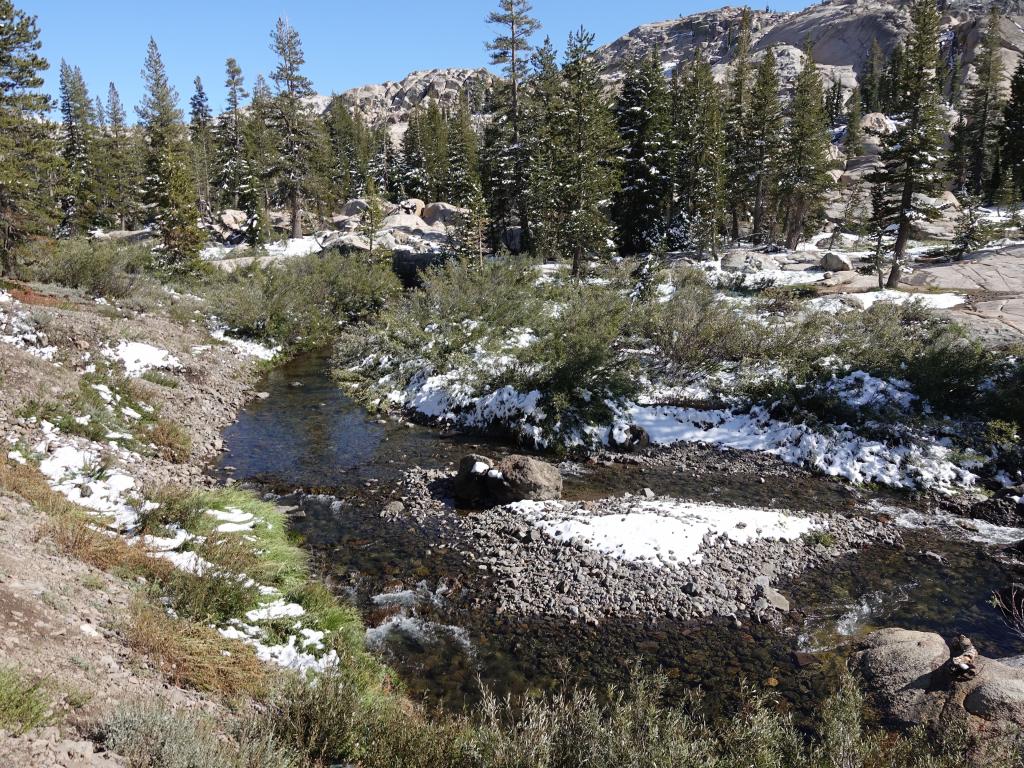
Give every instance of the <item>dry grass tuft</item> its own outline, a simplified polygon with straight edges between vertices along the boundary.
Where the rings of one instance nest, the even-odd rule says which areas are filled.
[[[127,639],[130,646],[149,657],[172,684],[221,694],[230,698],[245,696],[257,698],[263,695],[267,689],[269,670],[256,656],[252,649],[238,641],[226,639],[215,630],[180,618],[172,618],[158,608],[140,603],[133,611],[127,631]]]

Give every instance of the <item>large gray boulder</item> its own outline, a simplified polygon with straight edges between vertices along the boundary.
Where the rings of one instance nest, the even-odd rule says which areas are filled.
[[[430,226],[443,226],[447,227],[456,225],[461,217],[466,213],[466,210],[450,204],[441,202],[436,202],[428,205],[424,208],[421,214],[421,218]]]
[[[891,628],[872,632],[860,646],[855,659],[868,693],[887,721],[900,727],[943,723],[953,717],[963,719],[973,731],[980,733],[993,730],[992,726],[1024,727],[1024,669],[978,655],[968,638],[957,638],[951,647],[938,634]]]
[[[826,271],[834,272],[849,271],[853,270],[852,260],[847,256],[830,251],[824,254],[820,262],[820,268]]]
[[[489,478],[492,496],[500,503],[508,503],[525,500],[552,500],[561,498],[563,486],[561,474],[556,466],[532,457],[517,455],[506,457],[496,468],[499,476]]]
[[[562,480],[558,467],[530,456],[512,455],[497,463],[485,456],[471,453],[461,459],[453,486],[453,494],[457,502],[472,507],[479,507],[503,504],[527,500],[551,500],[560,498],[562,493]]]

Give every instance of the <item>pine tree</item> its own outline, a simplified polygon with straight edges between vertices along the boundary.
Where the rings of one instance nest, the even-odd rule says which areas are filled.
[[[828,174],[830,137],[824,108],[821,78],[808,43],[805,53],[804,65],[795,81],[793,99],[790,105],[782,176],[780,180],[787,248],[794,249],[801,238],[809,234],[817,225],[823,213],[825,195],[831,184],[831,178]]]
[[[966,119],[965,149],[967,153],[967,186],[970,191],[991,202],[994,191],[992,184],[993,161],[997,153],[1000,134],[1000,121],[1002,116],[1001,91],[1002,71],[1000,53],[1000,15],[996,6],[992,6],[975,62],[977,80],[968,90],[964,112]]]
[[[422,198],[429,196],[430,179],[427,169],[427,129],[425,115],[422,109],[417,106],[409,115],[407,128],[402,138],[401,153],[401,194],[406,197]]]
[[[883,112],[882,93],[882,88],[886,62],[885,56],[876,38],[874,38],[860,79],[861,83],[861,94],[863,101],[863,106],[867,113]]]
[[[467,206],[476,201],[477,196],[482,194],[478,166],[478,156],[479,152],[477,135],[473,123],[467,94],[463,92],[460,96],[458,108],[448,127],[448,170],[443,198],[454,205]]]
[[[249,229],[255,242],[265,242],[270,238],[269,211],[272,204],[272,188],[273,176],[277,167],[280,142],[273,123],[273,94],[262,75],[258,75],[253,87],[249,111],[243,122],[243,132],[245,143],[245,154],[255,189],[255,222]]]
[[[903,45],[898,43],[894,47],[890,54],[886,67],[881,79],[879,94],[879,101],[880,111],[887,114],[897,113],[903,111],[905,107],[903,100],[907,85],[905,82],[907,75],[905,68]]]
[[[784,141],[783,111],[779,95],[780,89],[776,59],[770,47],[759,64],[752,93],[745,134],[747,138],[741,158],[742,166],[741,172],[750,180],[750,198],[752,202],[752,240],[759,243],[772,239],[775,227],[775,213],[778,207],[779,195],[778,181],[780,176]]]
[[[214,158],[213,167],[213,187],[215,191],[210,195],[216,199],[218,208],[240,209],[244,198],[248,199],[249,207],[242,209],[252,217],[256,212],[253,206],[256,199],[252,190],[256,183],[246,153],[245,131],[243,127],[242,100],[248,96],[242,71],[238,61],[228,57],[224,64],[225,75],[224,86],[227,90],[226,108],[213,129]]]
[[[840,125],[844,112],[843,106],[844,102],[842,93],[842,85],[838,80],[833,79],[831,85],[826,94],[825,101],[825,107],[827,124],[830,128],[834,128]]]
[[[327,128],[334,157],[334,177],[340,199],[347,200],[360,196],[364,188],[371,152],[371,133],[360,115],[351,111],[341,98],[336,97],[331,102],[326,114]]]
[[[847,162],[859,156],[863,151],[863,134],[861,125],[862,113],[862,101],[859,88],[855,87],[852,92],[848,102],[846,116],[846,126],[843,139],[843,147],[847,157]]]
[[[380,238],[386,211],[384,206],[384,202],[379,195],[372,175],[367,181],[366,190],[366,200],[367,206],[361,216],[358,232],[368,242],[368,256],[371,261],[388,258],[391,254],[380,246]]]
[[[613,114],[603,95],[603,83],[593,49],[594,36],[581,28],[569,36],[562,71],[564,91],[556,121],[556,163],[561,185],[558,202],[562,220],[564,248],[572,257],[572,276],[579,277],[586,255],[605,253],[614,232],[609,216],[608,203],[618,189],[617,172],[612,162],[619,145]]]
[[[485,179],[492,219],[498,229],[518,224],[524,232],[530,228],[526,217],[525,192],[525,180],[528,170],[527,143],[522,135],[523,111],[521,91],[532,46],[530,40],[540,28],[539,22],[531,16],[532,7],[528,0],[498,0],[498,10],[489,14],[487,22],[500,30],[493,40],[487,43],[492,65],[504,66],[505,80],[494,94],[495,102],[494,117],[485,136]]]
[[[135,225],[139,211],[137,192],[141,184],[136,145],[126,121],[126,115],[115,83],[110,83],[105,107],[106,123],[100,176],[105,190],[104,195],[105,203],[104,218],[106,222],[123,230]]]
[[[451,238],[451,245],[453,253],[457,256],[464,259],[471,259],[482,267],[487,248],[488,236],[488,226],[486,202],[483,197],[481,188],[477,185],[469,192],[469,196],[465,203],[465,212],[461,214]]]
[[[425,164],[425,173],[427,181],[425,193],[421,198],[428,201],[441,201],[447,186],[449,169],[449,149],[448,120],[435,100],[431,100],[424,115],[423,130],[422,134]]]
[[[669,243],[677,247],[694,249],[699,256],[708,253],[714,258],[717,254],[724,203],[725,140],[722,119],[722,100],[709,63],[700,51],[681,77],[674,78],[674,112],[678,121],[676,128],[678,156],[675,182],[677,202]]]
[[[1019,201],[1024,187],[1024,58],[1018,64],[1011,79],[1009,97],[1003,111],[1002,132],[1002,151],[1004,174],[1011,176]]]
[[[143,72],[146,92],[137,111],[146,143],[144,197],[150,219],[156,226],[163,242],[165,265],[174,268],[188,268],[206,240],[198,225],[194,179],[188,144],[177,93],[168,81],[165,68],[155,41],[151,37]]]
[[[0,273],[10,276],[16,268],[14,248],[27,235],[47,231],[54,222],[57,210],[55,196],[58,165],[56,150],[44,117],[50,106],[50,98],[41,91],[44,82],[41,73],[48,68],[48,63],[38,52],[41,46],[35,18],[14,7],[10,0],[0,0],[0,159],[0,242]]]
[[[747,218],[750,205],[750,180],[747,160],[750,150],[746,133],[748,112],[750,107],[752,66],[750,57],[751,39],[751,15],[748,7],[742,10],[740,34],[732,67],[725,120],[726,156],[726,199],[731,221],[730,232],[733,242],[738,241],[740,236],[740,221]]]
[[[562,249],[562,234],[559,207],[561,181],[559,177],[557,140],[559,128],[557,124],[561,111],[564,81],[557,59],[557,54],[549,38],[531,56],[528,87],[525,91],[524,120],[523,134],[527,141],[528,171],[524,193],[524,205],[529,223],[528,246],[532,253],[546,259],[557,259]]]
[[[334,176],[334,155],[332,149],[331,139],[326,120],[320,116],[312,116],[308,150],[308,169],[304,185],[304,192],[307,205],[313,212],[320,229],[326,228],[334,211],[339,204],[338,191]]]
[[[99,204],[98,180],[94,164],[98,134],[95,111],[83,76],[79,68],[70,66],[62,60],[60,66],[60,105],[62,120],[61,140],[65,174],[64,187],[61,204],[63,216],[58,233],[65,238],[83,234],[97,223]]]
[[[650,252],[660,247],[665,238],[672,191],[672,137],[669,93],[659,65],[659,56],[657,50],[633,62],[628,65],[616,108],[618,131],[624,145],[621,153],[622,187],[614,202],[614,212],[619,250],[627,255]]]
[[[884,184],[887,201],[883,208],[884,220],[880,223],[887,227],[895,225],[897,234],[893,246],[892,267],[886,282],[889,288],[897,288],[901,276],[912,222],[916,218],[935,216],[937,212],[924,197],[941,189],[942,180],[941,163],[945,138],[945,118],[941,100],[938,70],[939,58],[939,19],[937,10],[931,0],[914,0],[911,10],[912,27],[907,41],[906,58],[906,74],[898,101],[904,108],[895,116],[897,129],[882,139],[881,169],[872,178],[872,182]]]
[[[977,196],[968,194],[961,197],[961,211],[957,220],[951,245],[953,254],[958,260],[964,255],[983,247],[988,241],[991,233],[984,221],[981,211],[982,200]]]
[[[200,77],[194,79],[194,93],[190,100],[190,119],[189,130],[193,163],[193,171],[196,182],[196,195],[200,211],[205,215],[211,213],[213,206],[212,183],[213,170],[213,119],[208,99]]]
[[[311,161],[319,136],[305,99],[313,94],[312,83],[302,72],[305,59],[299,34],[285,19],[279,18],[272,34],[272,49],[278,57],[278,64],[270,76],[276,87],[272,113],[280,142],[275,171],[282,195],[290,210],[292,238],[302,238],[302,202],[305,189],[310,183]]]

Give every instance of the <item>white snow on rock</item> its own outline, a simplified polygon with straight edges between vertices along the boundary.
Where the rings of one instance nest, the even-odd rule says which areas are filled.
[[[793,540],[822,525],[809,518],[773,510],[733,507],[673,500],[638,501],[625,513],[597,515],[575,512],[561,515],[567,506],[560,502],[543,502],[527,501],[514,503],[509,506],[548,535],[560,541],[573,541],[615,558],[632,561],[646,561],[655,565],[700,564],[700,549],[706,537],[725,537],[739,545],[758,539]]]
[[[132,342],[121,340],[115,348],[106,347],[102,351],[103,356],[111,360],[120,362],[123,366],[127,375],[131,377],[137,377],[152,369],[176,370],[182,367],[178,359],[164,350],[146,343],[138,342]]]
[[[815,299],[809,303],[824,311],[837,312],[843,309],[856,309],[865,310],[880,302],[888,302],[902,305],[909,302],[918,302],[931,309],[950,309],[964,304],[966,300],[962,295],[950,293],[916,293],[886,289],[886,290],[841,294]]]
[[[672,406],[634,406],[625,411],[623,421],[616,425],[615,434],[625,441],[628,425],[634,424],[645,429],[654,444],[668,445],[681,442],[699,442],[742,450],[763,451],[777,456],[788,463],[807,466],[828,475],[842,477],[856,483],[875,482],[896,487],[928,487],[943,491],[973,484],[976,476],[949,460],[950,449],[933,442],[923,442],[919,445],[891,445],[861,437],[844,425],[833,428],[830,433],[816,432],[806,425],[774,420],[763,407],[757,406],[742,414],[729,409],[705,410]]]

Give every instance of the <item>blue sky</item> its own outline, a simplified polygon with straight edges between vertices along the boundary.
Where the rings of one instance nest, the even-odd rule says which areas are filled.
[[[237,58],[250,84],[259,72],[268,73],[273,66],[268,36],[278,16],[286,16],[301,34],[307,59],[307,72],[319,93],[339,92],[366,83],[400,79],[411,70],[447,67],[478,67],[488,63],[483,41],[492,34],[483,20],[496,3],[486,0],[438,0],[417,2],[406,0],[175,0],[15,0],[16,6],[38,17],[45,54],[52,64],[47,76],[48,91],[57,94],[57,66],[61,58],[81,68],[93,94],[105,95],[109,81],[114,81],[130,114],[141,94],[140,71],[149,37],[155,36],[172,80],[186,105],[195,75],[201,76],[214,108],[222,104],[223,62],[229,55]],[[560,49],[569,32],[582,24],[596,34],[598,44],[609,42],[638,25],[716,7],[715,1],[609,0],[570,3],[565,0],[534,0],[534,13]],[[800,0],[772,0],[772,9],[795,10],[808,4]]]

